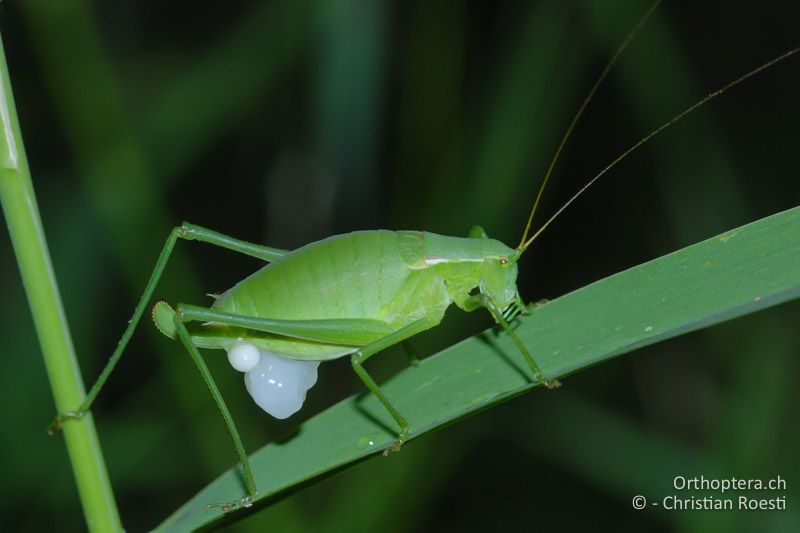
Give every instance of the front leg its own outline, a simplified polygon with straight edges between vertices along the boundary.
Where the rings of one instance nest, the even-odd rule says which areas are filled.
[[[550,379],[546,378],[533,358],[527,349],[505,319],[500,311],[492,300],[486,295],[481,293],[470,296],[464,303],[463,308],[469,312],[479,308],[485,308],[490,312],[494,319],[504,330],[507,333],[523,355],[536,380],[550,389],[558,388],[562,384],[556,379]]]

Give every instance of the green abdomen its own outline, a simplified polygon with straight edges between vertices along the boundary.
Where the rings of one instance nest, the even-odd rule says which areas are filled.
[[[440,319],[449,302],[443,283],[432,269],[411,269],[401,255],[398,240],[401,234],[384,230],[373,230],[334,236],[302,247],[254,273],[223,294],[214,304],[213,308],[245,316],[298,320],[359,318],[385,321],[396,329],[430,313],[438,314]],[[355,347],[327,345],[276,336],[265,336],[260,344],[270,350],[297,358],[325,360],[353,352]]]

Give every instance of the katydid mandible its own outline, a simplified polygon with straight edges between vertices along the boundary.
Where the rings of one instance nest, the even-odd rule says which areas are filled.
[[[262,409],[281,419],[297,412],[315,381],[318,362],[349,356],[354,371],[394,418],[400,431],[392,449],[397,450],[408,438],[411,425],[365,370],[362,364],[373,355],[439,324],[452,304],[467,312],[485,308],[518,348],[530,371],[530,378],[551,388],[560,385],[555,376],[546,376],[509,325],[517,315],[528,311],[517,290],[518,259],[547,226],[612,167],[659,133],[722,92],[799,51],[797,47],[726,84],[651,132],[607,165],[529,236],[532,221],[545,187],[568,137],[605,76],[659,2],[655,2],[620,46],[587,95],[563,137],[540,186],[519,244],[514,249],[490,237],[477,225],[466,237],[450,237],[422,231],[361,231],[330,237],[290,251],[249,243],[187,222],[171,230],[132,318],[110,360],[79,409],[57,416],[50,429],[59,429],[67,420],[80,418],[87,413],[122,354],[147,307],[177,240],[197,240],[257,258],[269,263],[216,298],[210,308],[181,304],[173,307],[158,301],[151,313],[160,332],[183,343],[207,384],[230,432],[243,469],[247,495],[240,500],[220,505],[225,512],[250,506],[258,491],[239,434],[223,399],[197,348],[224,349],[234,369],[244,372],[247,390]]]

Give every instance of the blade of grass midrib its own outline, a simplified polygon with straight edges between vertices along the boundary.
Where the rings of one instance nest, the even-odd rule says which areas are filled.
[[[774,215],[588,285],[536,309],[531,316],[522,319],[516,331],[535,356],[546,374],[565,375],[628,351],[800,296],[800,207]],[[420,366],[406,369],[391,378],[381,387],[411,421],[413,438],[517,395],[535,386],[527,380],[524,362],[505,336],[486,331],[426,359]],[[262,504],[294,486],[382,451],[394,441],[394,423],[372,395],[363,394],[349,398],[312,418],[300,427],[295,435],[281,444],[269,444],[251,456]],[[230,470],[205,488],[158,527],[164,530],[188,530],[208,525],[222,518],[218,511],[203,512],[207,503],[233,500],[245,494],[235,470]]]

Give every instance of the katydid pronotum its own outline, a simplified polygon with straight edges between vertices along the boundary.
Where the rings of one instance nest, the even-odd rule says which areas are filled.
[[[81,418],[90,408],[122,354],[151,299],[177,240],[197,240],[264,260],[269,264],[221,295],[210,308],[179,304],[174,309],[159,301],[152,310],[158,330],[184,345],[213,395],[232,436],[243,469],[247,494],[240,500],[222,505],[225,512],[250,505],[258,490],[234,422],[197,348],[225,349],[234,368],[245,373],[247,390],[263,409],[283,419],[301,407],[307,391],[316,382],[316,367],[320,361],[350,356],[354,371],[393,416],[399,429],[395,450],[408,438],[411,424],[385,395],[361,364],[374,354],[439,324],[451,303],[468,312],[484,307],[513,340],[531,371],[531,379],[552,387],[559,385],[556,376],[543,376],[533,357],[508,325],[520,313],[527,312],[516,286],[518,260],[534,240],[560,213],[619,161],[659,133],[720,93],[799,51],[798,47],[730,82],[652,131],[605,167],[533,233],[528,234],[542,194],[567,138],[609,69],[654,8],[650,9],[618,50],[589,93],[569,127],[540,186],[519,245],[513,248],[489,237],[477,226],[468,237],[449,237],[426,232],[373,230],[334,236],[291,251],[252,244],[186,222],[171,231],[131,321],[110,360],[81,406],[56,418],[52,428],[59,428],[66,420]]]

